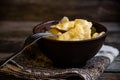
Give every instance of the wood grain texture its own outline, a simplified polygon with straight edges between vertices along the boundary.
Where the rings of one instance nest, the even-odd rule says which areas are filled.
[[[98,21],[120,21],[120,9],[119,0],[66,0],[57,0],[59,1],[53,0],[20,0],[12,0],[8,1],[4,0],[1,0],[0,5],[0,20],[12,20],[16,21],[30,20],[43,21],[53,19],[59,19],[64,16],[67,16],[72,19],[77,18],[77,17],[82,18]]]
[[[97,79],[99,80],[120,80],[120,73],[103,73],[100,78]]]
[[[119,49],[120,50],[120,6],[120,1],[118,0],[0,0],[0,58],[4,58],[19,50],[22,46],[26,37],[32,34],[32,28],[36,25],[42,21],[57,19],[61,19],[61,17],[66,16],[67,16],[71,19],[78,18],[84,18],[89,20],[102,21],[110,21],[110,24],[109,22],[107,23],[101,22],[108,28],[109,32],[109,33],[106,39],[105,44],[107,44],[115,47]],[[105,71],[100,77],[98,80],[120,80],[120,54],[114,61]],[[3,74],[0,74],[0,79],[2,80],[22,80],[10,75],[3,76]],[[117,21],[119,23],[113,23]]]

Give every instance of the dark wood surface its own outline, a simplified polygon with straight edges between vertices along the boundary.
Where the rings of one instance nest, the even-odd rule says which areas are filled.
[[[83,18],[98,21],[120,21],[120,2],[119,0],[9,0],[0,0],[0,20],[18,20],[16,21],[23,20],[33,20],[31,21],[35,20],[39,21],[55,19],[61,19],[61,17],[66,16],[67,16],[72,19],[77,18]]]
[[[109,32],[109,33],[106,39],[105,44],[107,44],[115,47],[119,49],[120,51],[120,4],[120,0],[0,0],[0,58],[3,58],[8,56],[19,50],[22,46],[26,37],[32,34],[32,28],[36,25],[42,21],[57,19],[61,19],[63,16],[67,16],[71,19],[78,18],[83,18],[85,19],[98,21],[105,25],[108,28]],[[120,54],[114,61],[105,71],[100,77],[98,80],[120,80]],[[6,79],[2,78],[2,76],[0,73],[0,80],[1,80],[1,78],[5,80],[13,80],[14,77],[10,78],[10,76],[7,76]]]
[[[8,56],[19,50],[22,46],[26,37],[32,34],[32,28],[39,23],[41,22],[28,21],[24,22],[26,21],[1,21],[0,24],[0,58],[3,58]],[[119,49],[120,50],[120,23],[110,22],[100,22],[108,28],[109,32],[107,37],[105,43],[106,44],[113,46]],[[120,80],[120,54],[114,61],[105,71],[100,77],[98,80]],[[10,76],[6,76],[9,77],[6,79],[11,80],[9,79],[13,80],[14,78],[15,77],[10,78]],[[0,75],[0,76],[2,79],[2,75]]]

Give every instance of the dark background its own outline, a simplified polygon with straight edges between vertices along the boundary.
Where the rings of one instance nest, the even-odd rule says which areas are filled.
[[[87,19],[104,22],[119,22],[120,20],[120,0],[0,0],[0,20],[4,20],[21,21],[42,21],[47,20],[60,19],[64,16],[68,16],[70,19],[81,18]]]
[[[40,22],[49,20],[60,19],[64,16],[68,16],[70,19],[81,18],[97,21],[107,27],[108,31],[108,33],[107,37],[105,41],[105,44],[107,44],[117,48],[120,50],[120,0],[0,0],[0,59],[4,59],[9,56],[18,51],[23,47],[24,42],[26,38],[27,37],[32,34],[32,31],[33,27],[40,23]],[[105,71],[100,77],[98,80],[120,80],[120,54],[114,61]],[[12,76],[6,76],[6,77],[0,74],[0,79],[2,78],[5,80],[16,80],[16,78]]]

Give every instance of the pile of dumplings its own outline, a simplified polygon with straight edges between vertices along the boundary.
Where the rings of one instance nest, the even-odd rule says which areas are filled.
[[[50,30],[48,32],[56,35],[58,37],[54,38],[57,40],[68,41],[75,41],[82,40],[86,40],[98,37],[104,34],[106,32],[103,32],[97,33],[95,29],[96,28],[91,27],[94,26],[91,24],[93,23],[83,19],[76,19],[72,21],[69,20],[68,17],[63,17],[59,22],[58,24],[50,26]],[[94,30],[94,34],[93,31],[92,30]]]

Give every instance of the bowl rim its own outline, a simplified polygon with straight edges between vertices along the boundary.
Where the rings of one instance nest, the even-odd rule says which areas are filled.
[[[86,42],[91,41],[98,40],[102,38],[107,36],[108,32],[107,28],[103,25],[98,22],[94,21],[90,21],[94,24],[96,24],[101,26],[105,29],[104,33],[105,32],[104,34],[98,37],[90,39],[82,40],[77,40],[73,41],[67,40],[60,40],[50,39],[45,37],[42,39],[51,41],[56,42],[67,42],[71,43],[74,42],[72,43],[77,42]],[[49,21],[45,21],[40,23],[34,27],[33,28],[33,34],[37,33],[35,31],[35,30],[38,26],[39,28],[39,25],[43,25],[53,22],[59,22],[59,20],[53,20]]]

